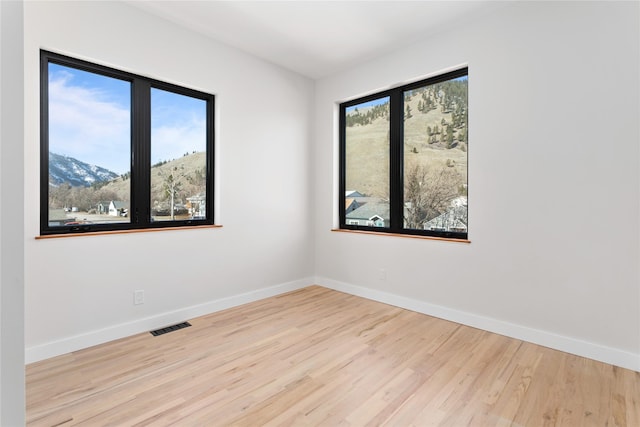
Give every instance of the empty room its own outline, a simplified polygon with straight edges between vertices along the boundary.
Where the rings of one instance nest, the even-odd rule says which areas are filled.
[[[0,426],[67,426],[384,425],[393,426],[640,426],[640,4],[636,1],[119,1],[0,1]]]

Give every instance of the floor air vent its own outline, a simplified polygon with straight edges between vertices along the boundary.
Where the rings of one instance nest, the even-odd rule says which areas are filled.
[[[156,330],[149,332],[154,336],[156,336],[161,335],[181,329],[192,326],[189,322],[184,322],[182,323],[181,323],[170,326]]]

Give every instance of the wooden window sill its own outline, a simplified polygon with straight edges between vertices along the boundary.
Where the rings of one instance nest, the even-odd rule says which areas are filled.
[[[446,242],[464,243],[468,244],[472,241],[465,239],[459,239],[430,236],[403,234],[395,233],[379,232],[360,230],[338,229],[332,229],[331,232],[339,232],[361,234],[365,234],[381,236],[387,236],[407,238],[413,238],[431,240],[448,241]]]
[[[124,234],[148,232],[170,231],[183,230],[205,229],[216,228],[222,228],[222,225],[201,225],[199,226],[164,227],[158,228],[132,229],[126,230],[101,231],[89,232],[70,233],[60,234],[42,235],[34,237],[36,240],[45,239],[65,238],[70,237],[92,236],[101,235]]]

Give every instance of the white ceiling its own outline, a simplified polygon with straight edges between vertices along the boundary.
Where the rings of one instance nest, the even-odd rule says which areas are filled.
[[[463,24],[478,14],[496,6],[500,2],[484,1],[256,1],[224,1],[202,0],[197,1],[129,0],[130,4],[224,43],[314,79],[332,74],[409,44],[449,27]]]

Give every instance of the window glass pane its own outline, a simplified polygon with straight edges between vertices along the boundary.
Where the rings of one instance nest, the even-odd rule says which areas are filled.
[[[389,173],[390,137],[389,110],[389,96],[345,108],[345,188],[346,192],[345,215],[345,223],[349,225],[356,225],[378,227],[390,227],[389,186],[390,177]]]
[[[121,80],[49,62],[48,67],[48,162],[49,176],[48,199],[48,223],[49,227],[66,226],[96,223],[129,223],[128,211],[130,202],[131,104],[131,83]]]
[[[155,88],[151,89],[151,213],[153,221],[170,221],[194,219],[204,219],[206,215],[206,142],[207,102],[203,100]]]
[[[404,90],[404,228],[411,229],[451,232],[467,232],[467,121],[468,107],[467,97],[468,77],[464,76],[457,78],[411,90]]]

